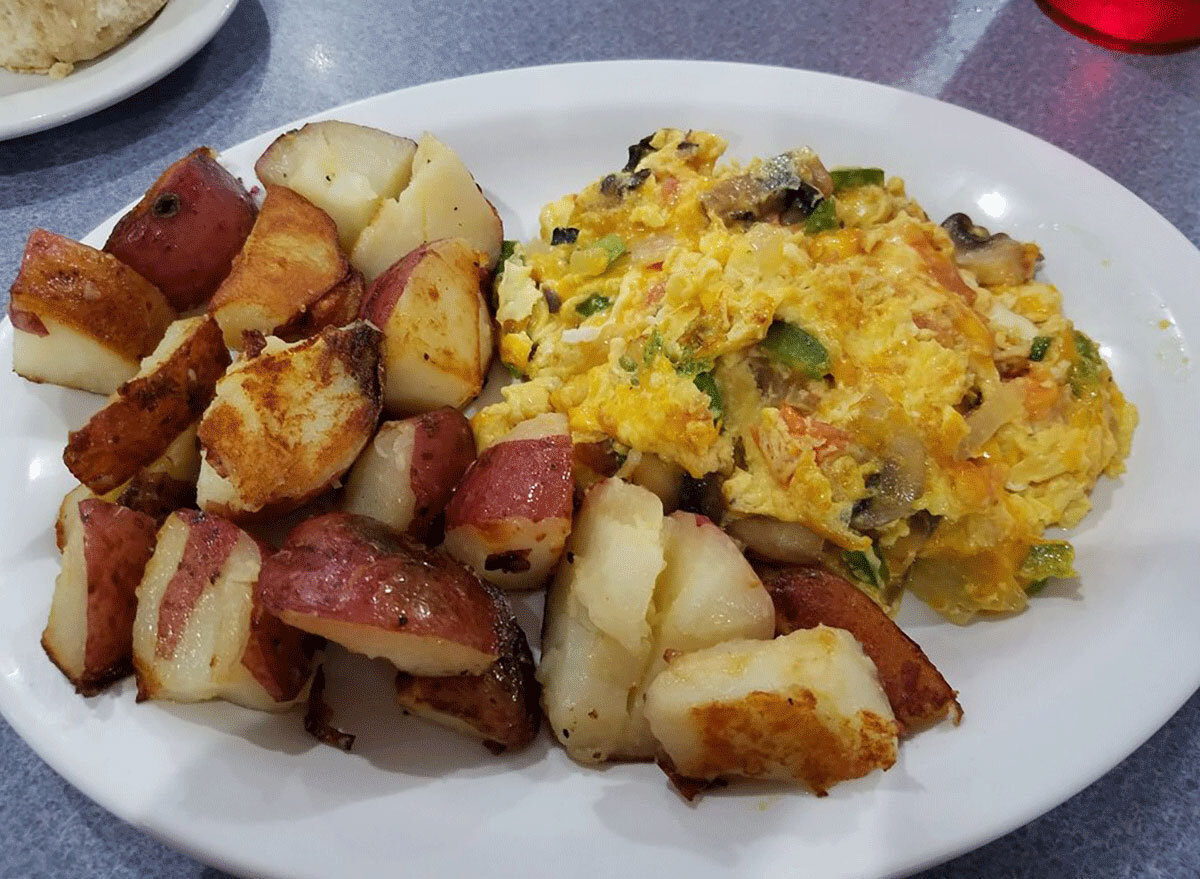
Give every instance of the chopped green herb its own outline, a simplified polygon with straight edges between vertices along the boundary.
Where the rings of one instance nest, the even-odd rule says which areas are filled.
[[[825,231],[838,228],[840,224],[836,214],[835,200],[831,197],[821,200],[808,216],[805,222],[805,233],[812,235]]]
[[[884,588],[888,583],[890,577],[886,564],[873,550],[847,550],[843,552],[843,560],[852,576],[861,582],[879,589]]]
[[[681,356],[679,360],[675,362],[675,370],[681,374],[694,376],[703,373],[712,371],[713,363],[710,359],[702,358],[697,358],[689,354]]]
[[[1026,594],[1031,596],[1039,593],[1044,590],[1049,581],[1049,578],[1041,578],[1028,584],[1025,589]]]
[[[594,293],[575,305],[575,310],[580,316],[585,318],[606,310],[611,307],[611,300],[607,297],[598,293]]]
[[[1047,336],[1036,336],[1032,342],[1029,356],[1029,360],[1039,362],[1043,360],[1049,349],[1052,343],[1053,339]]]
[[[506,371],[514,378],[520,380],[525,378],[524,374],[516,367],[504,361],[502,364]]]
[[[622,355],[618,361],[619,366],[624,370],[628,372],[636,372],[638,367],[637,362],[631,357],[627,355]]]
[[[842,168],[829,171],[834,184],[834,192],[870,185],[882,186],[884,182],[884,173],[882,169],[876,168]]]
[[[555,246],[562,244],[574,244],[577,240],[579,233],[579,229],[574,227],[555,227],[552,232],[550,245]]]
[[[1076,358],[1069,370],[1067,378],[1073,393],[1077,397],[1093,394],[1098,390],[1103,369],[1103,364],[1096,343],[1083,333],[1076,330],[1073,335]]]
[[[498,280],[504,271],[507,260],[514,255],[516,245],[518,242],[514,240],[503,240],[498,261],[493,274],[494,280]]]
[[[759,346],[770,358],[790,368],[799,370],[812,379],[820,378],[829,372],[831,366],[827,350],[817,338],[797,325],[782,321],[774,321]]]
[[[694,385],[709,397],[709,406],[713,413],[715,418],[720,418],[723,414],[723,401],[718,387],[712,372],[705,371],[696,375],[693,380]]]
[[[610,266],[614,262],[623,254],[626,252],[626,245],[620,236],[615,234],[611,234],[601,238],[594,242],[592,246],[602,249],[608,256],[608,262]]]
[[[650,366],[663,347],[663,340],[661,335],[657,330],[653,330],[644,346],[643,353],[643,362],[646,366]]]
[[[1020,569],[1020,574],[1031,579],[1034,583],[1049,578],[1068,578],[1077,575],[1073,568],[1074,550],[1070,543],[1063,541],[1048,541],[1032,545]]]

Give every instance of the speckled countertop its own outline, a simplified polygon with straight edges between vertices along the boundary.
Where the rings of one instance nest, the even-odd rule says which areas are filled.
[[[14,277],[26,232],[36,224],[78,238],[145,189],[163,166],[201,142],[222,148],[303,115],[383,91],[465,74],[536,64],[618,58],[692,58],[767,63],[831,72],[901,87],[977,110],[1045,138],[1101,169],[1149,202],[1196,244],[1200,238],[1200,51],[1162,58],[1122,56],[1074,39],[1044,18],[1031,0],[916,0],[903,4],[860,0],[736,3],[697,0],[684,6],[663,1],[548,3],[381,0],[329,3],[312,0],[243,0],[213,42],[166,79],[110,109],[56,130],[0,144],[0,279]],[[928,872],[923,877],[1200,877],[1200,697],[1195,695],[1159,733],[1109,774],[1052,812],[996,842]],[[224,875],[172,851],[101,810],[59,778],[0,719],[0,877],[143,879],[168,876],[219,879]]]

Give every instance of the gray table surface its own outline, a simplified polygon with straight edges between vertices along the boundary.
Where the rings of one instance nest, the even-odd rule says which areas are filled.
[[[26,233],[36,224],[78,238],[145,189],[162,167],[200,143],[222,148],[303,115],[372,94],[444,78],[525,65],[618,58],[696,58],[773,64],[831,72],[897,86],[962,105],[1034,133],[1096,166],[1141,196],[1192,240],[1200,244],[1200,52],[1157,58],[1118,55],[1074,39],[1044,18],[1031,0],[916,0],[901,4],[861,0],[741,3],[700,0],[678,5],[660,0],[535,3],[416,0],[243,0],[215,40],[179,70],[129,100],[65,127],[0,144],[0,280],[14,277]],[[921,875],[925,877],[1200,877],[1200,696],[1194,696],[1158,734],[1105,777],[1048,814],[1006,837]],[[95,806],[56,775],[0,719],[0,877],[221,878],[224,874],[179,855]]]

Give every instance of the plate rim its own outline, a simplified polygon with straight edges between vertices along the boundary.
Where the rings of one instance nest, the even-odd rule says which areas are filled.
[[[202,0],[191,17],[176,23],[163,33],[178,33],[177,51],[147,55],[147,63],[122,75],[112,72],[97,77],[99,82],[85,82],[74,88],[70,76],[50,88],[59,92],[46,102],[49,106],[29,114],[7,118],[5,102],[22,96],[26,91],[0,97],[0,141],[10,140],[55,128],[105,109],[133,95],[168,75],[190,59],[213,38],[233,13],[240,0]],[[119,53],[129,45],[128,41],[91,61],[101,62]],[[161,11],[152,20],[133,33],[134,40],[154,24]],[[0,68],[2,72],[18,75],[39,76],[43,74],[20,74]],[[192,24],[192,28],[179,28],[186,23]]]
[[[1001,125],[1009,136],[1032,140],[1080,168],[1086,168],[1120,190],[1156,219],[1158,226],[1152,238],[1167,234],[1177,246],[1181,242],[1200,268],[1200,248],[1134,191],[1099,169],[1050,142],[1003,121],[947,101],[879,83],[824,72],[740,62],[668,59],[620,59],[510,68],[422,83],[352,100],[304,116],[241,141],[227,149],[243,149],[305,123],[326,118],[402,94],[409,94],[494,78],[537,76],[572,68],[625,68],[643,66],[661,70],[701,67],[754,71],[759,74],[821,78],[892,93],[908,101],[915,99],[966,114],[989,126]],[[1008,821],[958,836],[959,842],[923,856],[913,856],[895,869],[870,875],[900,876],[941,864],[1003,836],[1041,816],[1095,782],[1144,744],[1200,689],[1200,657],[1189,686],[1180,698],[1163,701],[1164,708],[1139,725],[1140,733],[1122,741],[1134,743],[1110,750],[1120,755],[1099,772],[1084,772],[1067,784],[1031,801]],[[4,688],[0,686],[0,711],[27,745],[60,776],[107,811],[167,845],[205,863],[243,875],[254,875],[260,868],[248,861],[224,856],[158,826],[152,820],[129,809],[114,808],[111,796],[88,781],[84,771],[64,770],[50,761],[22,724],[15,723],[5,707]],[[7,316],[0,323],[0,347],[10,343],[12,328]],[[114,222],[124,207],[83,236],[92,238]],[[225,0],[231,10],[238,0]]]

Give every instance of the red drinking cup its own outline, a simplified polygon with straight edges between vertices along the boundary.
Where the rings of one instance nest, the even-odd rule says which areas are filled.
[[[1179,51],[1200,45],[1200,0],[1035,0],[1044,12],[1062,27],[1096,44],[1120,51],[1157,54]]]

